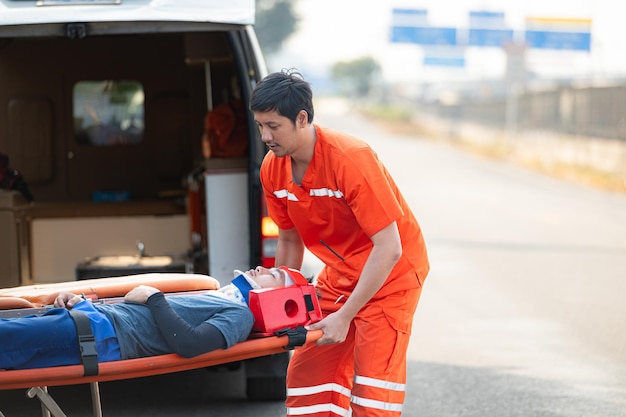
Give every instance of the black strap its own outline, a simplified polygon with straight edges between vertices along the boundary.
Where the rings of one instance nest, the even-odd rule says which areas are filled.
[[[283,348],[286,350],[293,350],[297,346],[302,346],[306,341],[306,337],[307,331],[304,326],[298,326],[295,328],[287,328],[276,331],[274,335],[279,336],[288,335],[288,344]]]
[[[79,310],[68,310],[75,324],[77,333],[77,337],[83,365],[84,369],[84,376],[92,376],[98,374],[98,354],[97,354],[95,338],[92,332],[89,317]]]
[[[305,294],[304,296],[305,304],[307,311],[312,311],[314,310],[314,306],[312,298],[313,297],[309,294]]]

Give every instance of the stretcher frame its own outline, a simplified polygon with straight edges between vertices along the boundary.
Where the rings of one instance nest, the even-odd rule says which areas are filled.
[[[278,335],[250,338],[227,349],[219,349],[191,358],[185,358],[177,354],[167,354],[157,356],[98,363],[98,375],[84,376],[85,369],[83,365],[69,365],[35,369],[13,370],[0,370],[0,390],[6,390],[26,388],[29,398],[37,397],[41,403],[43,416],[66,417],[47,391],[46,387],[83,384],[90,384],[93,417],[102,417],[102,408],[98,382],[103,382],[137,378],[197,369],[279,353],[319,339],[322,335],[322,331],[306,331],[302,326],[286,331]],[[20,305],[11,311],[17,317],[49,308],[60,291],[77,292],[100,302],[117,302],[123,294],[138,285],[151,285],[171,295],[179,294],[200,293],[219,288],[219,283],[211,277],[192,274],[157,273],[69,282],[65,283],[36,285],[0,290],[0,306]],[[103,294],[111,298],[102,298]]]

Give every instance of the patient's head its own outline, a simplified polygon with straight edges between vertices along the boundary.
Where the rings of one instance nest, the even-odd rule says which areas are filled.
[[[242,273],[253,288],[268,288],[285,286],[285,275],[275,268],[267,268],[259,266]]]
[[[245,272],[235,270],[235,275],[242,274],[253,288],[268,288],[288,286],[296,284],[301,285],[305,285],[308,281],[300,272],[294,269],[284,267],[278,268],[267,268],[260,266]]]

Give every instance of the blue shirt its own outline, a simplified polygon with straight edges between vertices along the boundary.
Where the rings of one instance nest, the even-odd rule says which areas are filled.
[[[207,322],[215,326],[224,336],[228,347],[248,339],[254,320],[252,313],[248,307],[210,293],[198,295],[175,295],[167,297],[168,302],[179,316],[192,326],[197,326],[203,322]],[[116,332],[122,359],[127,359],[172,353],[161,333],[148,307],[144,304],[124,303],[95,305],[95,307],[109,318]]]

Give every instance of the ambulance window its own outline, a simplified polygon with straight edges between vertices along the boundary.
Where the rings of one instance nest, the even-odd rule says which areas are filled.
[[[80,81],[75,84],[73,90],[73,103],[74,135],[78,144],[89,146],[108,146],[131,145],[137,144],[142,141],[144,134],[144,91],[140,82],[129,80],[101,80],[97,81]]]

